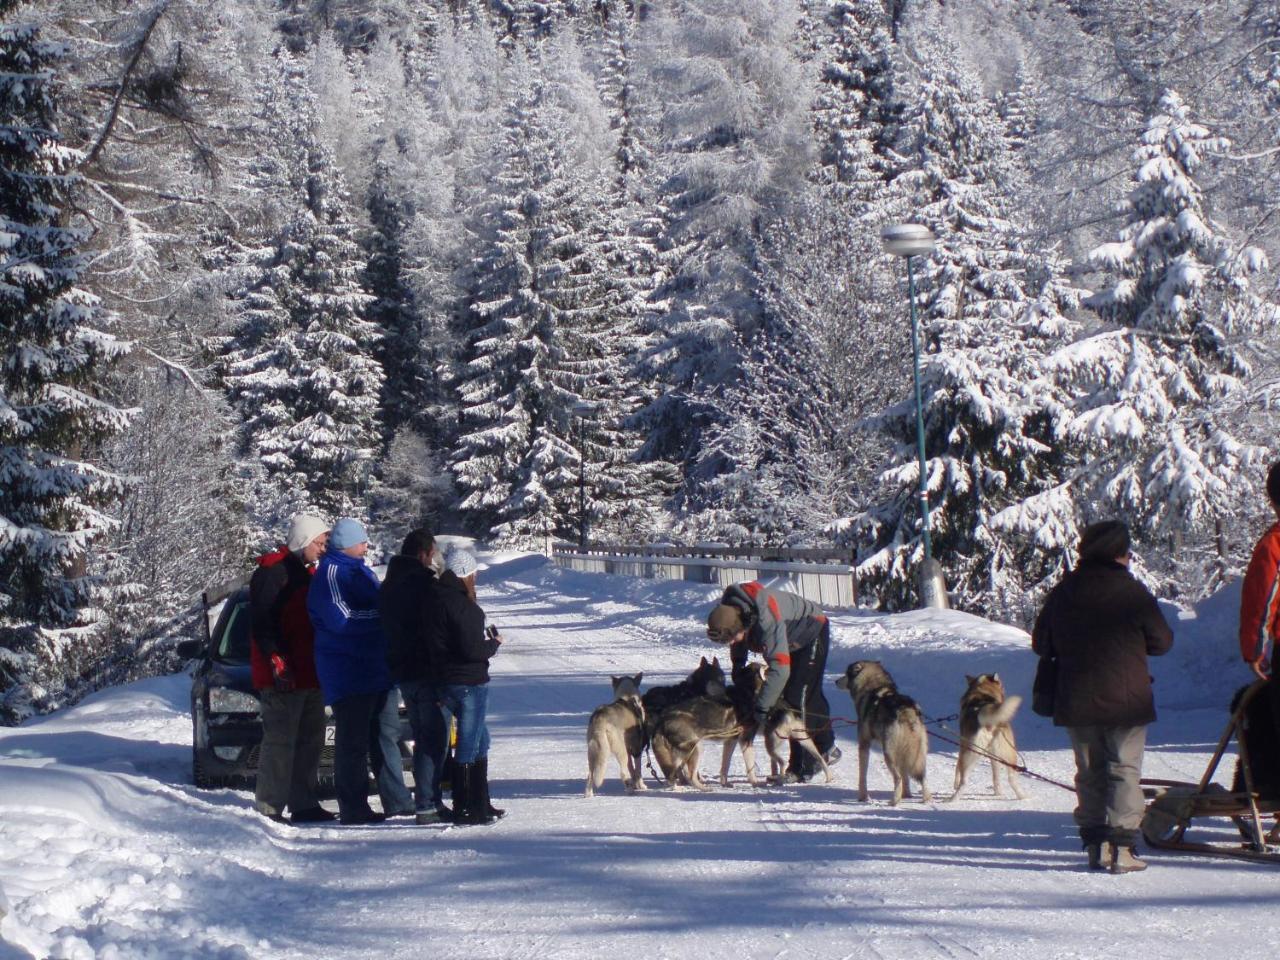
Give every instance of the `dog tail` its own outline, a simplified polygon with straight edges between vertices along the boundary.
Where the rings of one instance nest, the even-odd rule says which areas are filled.
[[[896,758],[900,769],[900,773],[924,784],[926,769],[928,741],[928,734],[921,715],[916,709],[904,710],[899,720],[890,727],[884,750]]]
[[[1006,698],[1002,703],[985,705],[979,712],[978,717],[979,723],[983,728],[992,729],[1010,723],[1017,711],[1022,701],[1021,696],[1013,695]]]
[[[585,793],[589,798],[603,785],[606,776],[609,751],[606,734],[602,726],[593,722],[588,727],[587,746],[588,770]]]

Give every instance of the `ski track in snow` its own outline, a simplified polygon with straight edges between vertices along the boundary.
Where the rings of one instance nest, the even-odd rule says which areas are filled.
[[[185,675],[104,691],[71,710],[0,732],[0,958],[54,957],[78,960],[149,958],[596,958],[606,952],[660,958],[965,958],[1005,955],[1060,958],[1136,953],[1199,959],[1211,946],[1241,957],[1269,955],[1277,932],[1278,873],[1265,866],[1153,852],[1147,873],[1118,878],[1086,871],[1070,817],[1074,796],[1048,783],[1023,779],[1028,801],[994,798],[986,766],[976,768],[965,796],[952,805],[888,804],[890,780],[878,755],[870,762],[871,803],[856,803],[857,753],[849,726],[837,729],[844,755],[833,783],[755,790],[734,756],[734,787],[706,792],[657,788],[625,796],[613,764],[600,796],[584,798],[586,718],[609,694],[608,676],[645,671],[645,684],[674,681],[713,652],[700,627],[715,588],[563,572],[527,556],[496,561],[482,576],[481,602],[504,634],[490,696],[494,800],[510,815],[488,828],[419,828],[401,820],[380,827],[300,829],[269,823],[253,813],[248,792],[199,791],[189,785],[190,726]],[[837,613],[826,691],[837,716],[852,713],[847,696],[830,683],[852,658],[879,658],[931,717],[954,714],[965,674],[998,670],[1012,690],[1027,693],[1034,665],[1024,633],[961,614],[920,611],[901,615]],[[1162,719],[1150,730],[1145,776],[1198,780],[1225,722],[1225,697],[1247,679],[1223,637],[1222,616],[1180,622],[1175,655],[1153,664]],[[1068,784],[1074,769],[1064,734],[1023,708],[1015,724],[1029,768]],[[928,782],[940,801],[951,795],[953,747],[932,740]],[[703,776],[719,771],[719,745],[704,748]]]

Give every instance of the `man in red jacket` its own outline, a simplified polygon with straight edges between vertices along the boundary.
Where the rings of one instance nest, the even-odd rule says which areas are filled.
[[[1243,581],[1239,639],[1242,656],[1259,678],[1268,679],[1272,672],[1272,658],[1275,641],[1280,635],[1280,521],[1266,531],[1256,545]],[[1280,461],[1270,467],[1266,488],[1270,503],[1280,520]]]
[[[316,796],[317,773],[324,740],[324,706],[314,663],[314,632],[306,605],[312,572],[328,541],[328,525],[318,517],[304,513],[293,518],[284,546],[259,558],[250,582],[251,667],[254,688],[259,691],[263,729],[254,803],[260,813],[280,823],[287,805],[293,824],[332,821],[336,816],[322,808]]]

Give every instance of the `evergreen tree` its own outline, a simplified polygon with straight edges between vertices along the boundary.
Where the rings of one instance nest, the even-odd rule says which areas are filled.
[[[802,186],[812,139],[808,113],[811,79],[797,55],[795,43],[799,13],[793,0],[743,4],[730,0],[709,0],[681,8],[680,14],[655,10],[645,21],[646,96],[664,105],[657,130],[660,151],[649,174],[658,185],[657,212],[662,225],[657,237],[658,267],[664,277],[652,294],[646,375],[667,387],[645,410],[649,454],[690,466],[697,461],[705,430],[722,420],[721,396],[739,376],[738,335],[749,337],[760,322],[758,247],[763,230]],[[692,476],[692,487],[706,477]]]
[[[1227,142],[1192,120],[1187,106],[1175,92],[1167,90],[1132,156],[1137,167],[1118,240],[1096,247],[1089,262],[1113,278],[1087,302],[1107,324],[1104,330],[1059,352],[1052,360],[1053,370],[1073,394],[1067,435],[1089,453],[1075,485],[1081,494],[1137,522],[1143,538],[1180,549],[1184,537],[1209,536],[1236,508],[1238,477],[1250,460],[1263,454],[1238,440],[1223,413],[1241,395],[1252,368],[1241,346],[1241,335],[1258,333],[1267,314],[1249,291],[1249,276],[1266,265],[1259,249],[1234,249],[1208,215],[1197,177],[1208,154],[1225,149]]]
[[[895,173],[900,161],[894,150],[899,137],[904,107],[897,94],[888,17],[880,0],[813,0],[823,15],[814,26],[821,63],[819,70],[819,92],[813,108],[814,123],[820,144],[819,161],[835,181],[849,186],[861,194],[876,190]]]
[[[282,53],[259,119],[275,134],[274,152],[264,157],[258,173],[267,190],[279,191],[285,222],[263,247],[247,250],[241,259],[244,281],[234,295],[240,324],[223,357],[224,383],[242,424],[244,451],[264,465],[268,485],[255,499],[269,507],[268,527],[309,502],[336,514],[362,510],[361,501],[380,442],[379,400],[384,374],[374,355],[381,333],[362,315],[371,298],[359,285],[364,264],[346,208],[345,185],[318,136],[316,108],[303,65]]]
[[[7,21],[0,25],[0,356],[4,357],[0,372],[0,722],[11,723],[58,704],[109,651],[102,650],[97,633],[101,592],[86,571],[89,549],[113,523],[102,509],[123,493],[123,479],[83,459],[95,445],[124,428],[128,416],[98,395],[106,366],[128,350],[107,331],[112,319],[96,298],[77,286],[87,266],[77,249],[85,234],[66,225],[78,154],[59,142],[53,74],[64,51],[59,45],[42,41],[35,25]],[[3,3],[0,12],[8,14],[15,4]]]
[[[1019,227],[1009,220],[1004,191],[1022,175],[1002,123],[973,78],[950,56],[936,50],[930,60],[940,65],[922,77],[920,107],[912,119],[917,138],[913,168],[902,176],[916,192],[920,220],[938,235],[938,250],[920,264],[922,386],[932,545],[958,601],[967,608],[990,609],[1004,596],[1018,596],[1026,586],[1018,566],[1007,562],[1009,549],[991,522],[996,514],[1054,486],[1063,457],[1057,439],[1056,398],[1040,371],[1041,358],[1070,328],[1061,310],[1073,305],[1074,294],[1055,279],[1054,263],[1021,247]],[[898,463],[882,475],[884,498],[861,518],[873,541],[861,560],[859,575],[893,607],[911,599],[922,548],[917,499],[919,480],[914,397],[881,413],[876,424],[898,443]],[[1047,565],[1039,561],[1027,570],[1033,585]],[[1072,543],[1053,543],[1047,550],[1061,558]]]

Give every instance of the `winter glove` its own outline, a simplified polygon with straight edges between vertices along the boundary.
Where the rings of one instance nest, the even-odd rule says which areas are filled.
[[[280,692],[289,692],[295,690],[295,682],[287,663],[280,654],[274,653],[270,658],[275,689]]]

